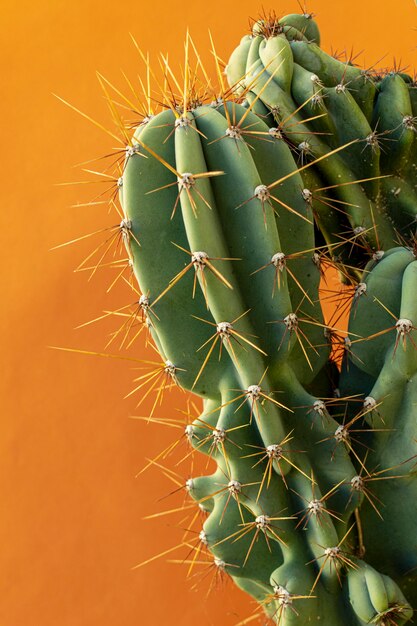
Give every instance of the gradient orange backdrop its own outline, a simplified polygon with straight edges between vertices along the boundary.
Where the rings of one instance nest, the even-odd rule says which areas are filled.
[[[88,283],[85,274],[72,272],[92,246],[88,241],[51,252],[52,246],[110,224],[102,207],[70,207],[91,199],[97,193],[86,185],[63,187],[56,184],[81,179],[73,164],[99,156],[114,147],[107,137],[52,96],[52,91],[101,120],[110,119],[95,76],[96,70],[121,85],[121,68],[134,79],[138,60],[128,33],[133,33],[145,51],[168,51],[173,64],[180,58],[187,25],[202,52],[208,45],[207,28],[211,29],[220,56],[225,59],[263,5],[247,0],[235,5],[218,0],[175,3],[156,0],[145,3],[122,0],[108,4],[98,0],[1,1],[2,50],[0,61],[3,175],[0,240],[2,275],[0,325],[2,331],[0,473],[1,497],[0,528],[0,623],[5,626],[122,626],[180,624],[229,626],[249,615],[254,606],[229,583],[207,594],[209,578],[201,582],[200,592],[190,590],[196,579],[186,581],[186,568],[162,560],[134,571],[134,565],[180,542],[185,521],[175,516],[143,521],[145,515],[179,505],[182,496],[157,502],[174,488],[171,482],[155,469],[134,478],[140,468],[178,433],[136,421],[128,416],[145,414],[149,407],[136,408],[137,398],[122,399],[131,389],[135,372],[128,362],[50,350],[50,345],[102,350],[115,323],[109,322],[74,330],[77,325],[100,314],[105,309],[122,307],[132,295],[120,288],[105,294],[111,276],[101,271]],[[307,7],[318,15],[325,49],[366,51],[361,58],[368,66],[387,54],[384,65],[395,57],[412,68],[416,61],[417,10],[413,0],[312,0]],[[170,396],[157,414],[173,416],[177,397]],[[281,13],[297,11],[296,3],[286,0],[270,7]],[[145,353],[139,341],[131,353],[139,357]]]

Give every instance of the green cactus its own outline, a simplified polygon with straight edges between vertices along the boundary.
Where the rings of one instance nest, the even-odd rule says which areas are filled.
[[[250,102],[253,94],[257,94],[268,112],[265,119],[270,126],[279,128],[281,138],[292,144],[304,162],[318,161],[313,166],[324,182],[321,188],[331,189],[329,200],[314,207],[317,223],[334,255],[334,243],[348,240],[348,244],[337,248],[337,254],[347,266],[364,267],[370,253],[388,249],[400,243],[410,243],[416,232],[416,183],[415,156],[417,145],[416,86],[410,77],[396,69],[380,73],[370,69],[361,69],[348,59],[344,63],[321,50],[318,29],[310,15],[278,19],[272,15],[255,23],[251,35],[244,37],[231,56],[226,71],[232,89]],[[320,157],[345,144],[347,148],[320,161]],[[313,198],[318,195],[312,186]],[[287,23],[292,25],[290,32]]]
[[[362,606],[348,601],[350,583],[344,574],[350,570],[381,576],[358,558],[353,514],[361,500],[361,494],[352,491],[351,484],[357,474],[350,441],[339,419],[337,402],[333,418],[315,389],[320,381],[320,394],[326,397],[333,393],[329,383],[322,385],[330,350],[323,338],[324,323],[318,298],[319,268],[314,261],[314,233],[311,204],[306,198],[304,184],[287,143],[261,140],[269,134],[267,125],[251,111],[232,101],[214,106],[202,105],[180,112],[169,110],[157,115],[134,132],[135,149],[124,165],[122,206],[129,229],[125,240],[142,293],[147,295],[146,317],[168,373],[176,383],[204,397],[204,413],[186,429],[193,447],[215,459],[218,470],[211,476],[188,480],[188,492],[208,513],[200,539],[215,557],[215,564],[223,569],[245,590],[254,596],[277,623],[291,624],[299,614],[306,623],[319,617],[327,624],[360,624]],[[412,612],[396,584],[389,579],[400,614],[398,623],[406,623]],[[392,597],[376,602],[372,619],[391,609]]]
[[[284,626],[321,621],[325,626],[400,625],[410,622],[417,597],[416,429],[415,424],[417,349],[416,307],[417,263],[413,245],[417,181],[411,160],[417,151],[415,84],[397,71],[381,77],[331,57],[320,50],[320,34],[311,14],[271,17],[261,18],[231,56],[227,69],[230,91],[223,86],[210,104],[206,84],[200,96],[186,58],[183,94],[163,93],[163,111],[147,110],[128,143],[117,184],[123,217],[118,229],[140,290],[133,321],[143,324],[162,359],[154,371],[139,377],[137,389],[145,397],[156,391],[153,413],[166,385],[176,385],[202,398],[203,413],[185,425],[185,437],[191,448],[210,457],[217,466],[211,475],[190,477],[182,486],[206,517],[192,548],[191,568],[198,553],[259,602],[259,613]],[[335,266],[351,291],[337,294],[340,310],[351,310],[347,335],[323,319],[319,288],[327,265]],[[399,515],[399,498],[409,512]],[[336,357],[343,355],[341,373]]]

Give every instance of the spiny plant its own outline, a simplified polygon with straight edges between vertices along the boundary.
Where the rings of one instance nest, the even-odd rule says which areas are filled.
[[[115,174],[103,173],[112,186],[110,204],[119,211],[119,223],[105,230],[107,237],[80,265],[94,274],[99,267],[112,265],[135,293],[134,302],[99,317],[122,316],[124,324],[110,337],[129,347],[142,331],[160,356],[159,362],[143,362],[146,371],[134,381],[142,401],[155,394],[149,420],[184,429],[188,459],[198,450],[215,463],[214,473],[182,479],[164,464],[177,442],[148,463],[162,471],[199,506],[180,545],[187,550],[188,574],[202,564],[229,578],[257,600],[259,607],[242,625],[265,615],[274,623],[285,625],[317,621],[327,625],[401,625],[411,620],[416,599],[417,558],[415,393],[416,345],[416,249],[409,240],[396,247],[399,235],[412,238],[412,231],[400,232],[404,209],[402,203],[388,215],[384,185],[390,161],[396,178],[413,175],[408,156],[415,148],[415,120],[387,129],[385,85],[397,83],[398,71],[382,79],[324,54],[319,47],[319,31],[310,13],[276,19],[275,15],[259,19],[227,63],[228,87],[224,83],[222,65],[215,51],[217,86],[210,79],[188,35],[182,77],[177,79],[166,58],[162,57],[163,78],[159,80],[146,57],[147,76],[138,89],[128,82],[131,95],[125,96],[101,76],[100,80],[122,140],[116,155]],[[183,420],[156,417],[164,391],[175,385],[202,398],[203,412]],[[377,118],[379,131],[391,136],[385,166],[381,171],[379,142],[364,156],[365,137],[354,133]],[[333,292],[326,284],[328,268],[336,268],[347,286]],[[338,311],[325,322],[319,297],[336,300]],[[111,250],[123,244],[128,257],[109,261]],[[350,310],[349,331],[339,329],[340,317]],[[140,118],[133,124],[125,120],[126,109]],[[314,53],[314,77],[306,60]],[[408,92],[414,88],[400,76]],[[407,500],[408,513],[399,515]]]
[[[416,151],[417,115],[417,86],[414,79],[397,66],[384,70],[357,67],[353,54],[334,57],[320,49],[320,33],[312,14],[306,12],[302,15],[291,15],[279,19],[273,11],[253,23],[250,34],[244,36],[232,54],[226,68],[226,74],[231,85],[251,101],[257,96],[256,111],[271,128],[271,132],[291,144],[302,162],[308,162],[328,153],[337,146],[347,144],[343,151],[317,162],[318,180],[311,181],[311,196],[321,198],[324,190],[332,192],[332,200],[316,205],[315,216],[322,235],[329,244],[348,238],[349,244],[337,250],[347,264],[362,267],[370,250],[377,253],[400,243],[408,243],[415,232],[417,197]],[[357,246],[350,245],[353,236]]]

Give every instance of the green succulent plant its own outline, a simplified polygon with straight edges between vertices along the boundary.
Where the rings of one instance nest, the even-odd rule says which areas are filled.
[[[114,233],[124,242],[139,295],[127,331],[140,322],[162,358],[149,373],[140,377],[137,389],[144,398],[156,391],[153,413],[166,385],[176,385],[202,398],[203,412],[184,426],[187,443],[216,462],[213,474],[190,477],[182,486],[205,516],[193,549],[258,601],[260,609],[275,623],[287,626],[318,621],[325,626],[400,625],[411,620],[417,597],[417,483],[416,474],[417,358],[416,163],[417,138],[416,85],[410,77],[395,69],[383,73],[334,58],[321,50],[319,29],[311,14],[289,15],[278,20],[273,13],[257,21],[232,54],[225,70],[230,86],[225,87],[219,70],[220,89],[214,95],[210,82],[201,88],[188,63],[188,38],[183,90],[165,90],[159,112],[152,109],[149,97],[131,138],[125,133],[127,146],[117,185],[123,218]],[[333,266],[346,286],[334,294],[338,310],[333,319],[324,321],[320,293]],[[338,328],[339,317],[350,312],[348,331]]]

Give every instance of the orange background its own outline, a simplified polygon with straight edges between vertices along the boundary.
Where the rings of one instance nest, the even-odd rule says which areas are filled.
[[[119,288],[105,294],[111,277],[101,269],[90,283],[85,274],[71,271],[90,251],[91,241],[50,252],[52,246],[110,224],[103,206],[70,208],[75,204],[88,201],[97,193],[91,186],[57,186],[60,182],[81,180],[74,164],[102,155],[113,148],[111,140],[52,96],[52,91],[101,120],[110,120],[95,75],[96,69],[121,86],[121,67],[133,80],[139,60],[128,36],[131,31],[145,51],[168,51],[173,64],[181,56],[183,39],[187,25],[200,49],[208,48],[207,27],[211,29],[220,56],[225,59],[247,28],[248,16],[256,17],[262,7],[260,3],[241,0],[238,9],[222,0],[179,2],[119,0],[106,5],[102,0],[1,1],[2,51],[0,58],[3,173],[0,240],[2,276],[0,326],[2,332],[0,385],[2,402],[0,448],[0,623],[4,626],[133,626],[138,624],[231,625],[250,614],[254,606],[229,583],[207,595],[210,579],[203,580],[198,593],[189,590],[198,579],[186,580],[186,568],[162,560],[132,571],[136,564],[180,542],[185,522],[174,516],[145,521],[144,515],[180,505],[183,496],[161,499],[174,485],[156,469],[135,477],[147,457],[155,456],[177,433],[128,418],[132,415],[145,415],[148,407],[136,408],[137,398],[122,399],[131,389],[135,372],[128,362],[50,350],[51,345],[102,351],[115,320],[74,330],[77,325],[131,300],[131,294]],[[312,0],[307,7],[318,15],[325,48],[366,50],[365,63],[372,64],[388,52],[387,64],[394,54],[404,65],[416,63],[417,10],[413,0]],[[171,394],[157,414],[174,416],[175,399]],[[298,11],[295,3],[288,0],[271,8],[284,13]],[[144,352],[139,340],[131,354],[140,357]]]

